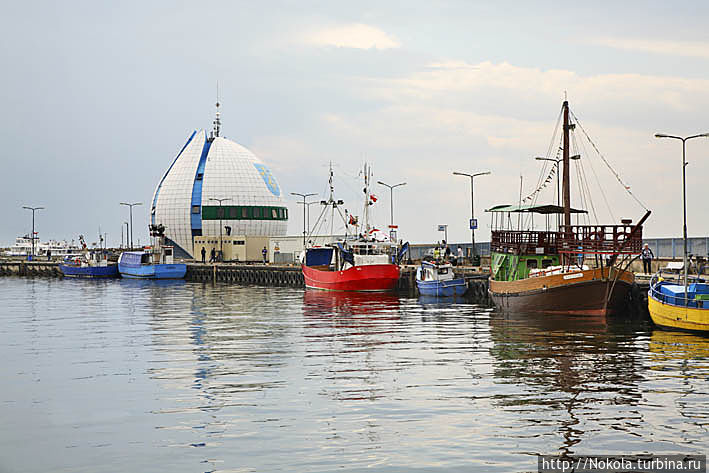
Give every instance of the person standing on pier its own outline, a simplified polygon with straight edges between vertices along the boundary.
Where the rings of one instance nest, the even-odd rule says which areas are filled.
[[[209,262],[211,263],[216,261],[216,251],[214,247],[211,249],[210,256],[210,260]]]
[[[267,261],[268,250],[267,249],[265,245],[262,250],[263,261],[264,265]]]
[[[201,250],[202,263],[205,263],[206,254],[206,250],[204,246],[203,246]]]
[[[647,243],[645,243],[643,248],[641,252],[641,256],[643,263],[643,272],[646,274],[651,274],[651,262],[654,257],[654,255],[652,251]]]

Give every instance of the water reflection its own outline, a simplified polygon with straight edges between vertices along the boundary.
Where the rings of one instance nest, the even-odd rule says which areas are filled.
[[[627,333],[623,327],[603,318],[561,316],[548,314],[509,314],[493,313],[490,318],[492,344],[491,353],[496,360],[494,374],[501,382],[524,387],[508,395],[498,396],[496,405],[519,415],[521,420],[531,425],[540,423],[544,425],[556,424],[560,438],[556,448],[560,454],[573,454],[593,446],[576,447],[583,441],[600,431],[610,428],[624,431],[637,436],[637,425],[644,420],[637,407],[642,397],[637,385],[644,380],[641,363],[636,355],[635,334]],[[601,406],[613,406],[613,410],[623,412],[622,420],[605,412]]]
[[[97,471],[105,464],[140,471],[147,465],[170,471],[242,470],[249,471],[406,471],[417,468],[428,471],[534,471],[537,453],[702,453],[709,437],[709,339],[678,333],[650,330],[646,324],[613,320],[496,313],[478,306],[455,301],[400,298],[392,294],[353,294],[169,281],[83,281],[6,279],[0,282],[0,294],[7,308],[0,330],[0,376],[11,380],[0,393],[0,407],[6,429],[0,429],[1,470]]]

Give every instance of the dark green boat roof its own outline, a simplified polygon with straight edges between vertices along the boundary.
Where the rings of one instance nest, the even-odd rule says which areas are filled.
[[[542,214],[564,214],[564,207],[551,204],[545,204],[543,205],[498,205],[486,210],[486,212],[530,212]],[[585,210],[575,209],[571,208],[571,213],[589,213]]]

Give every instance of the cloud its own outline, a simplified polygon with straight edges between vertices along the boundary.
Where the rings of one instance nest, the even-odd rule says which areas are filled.
[[[401,47],[401,43],[397,39],[377,28],[363,24],[358,23],[352,24],[342,25],[310,31],[303,36],[304,42],[311,45],[320,46],[331,46],[343,48],[366,49],[393,49]]]
[[[658,103],[676,110],[683,110],[696,107],[698,103],[709,104],[709,80],[667,76],[657,76],[632,73],[601,74],[584,76],[572,71],[560,69],[543,69],[515,66],[505,62],[500,63],[484,62],[474,64],[458,61],[450,61],[431,64],[426,68],[407,77],[395,79],[373,79],[369,85],[376,98],[386,100],[411,99],[427,101],[438,101],[445,96],[466,94],[479,96],[492,92],[507,97],[512,94],[519,100],[559,100],[566,90],[575,103]]]
[[[709,58],[709,43],[705,42],[689,41],[679,41],[657,40],[607,37],[592,39],[590,43],[617,49],[632,51],[639,51],[660,54],[704,58]]]

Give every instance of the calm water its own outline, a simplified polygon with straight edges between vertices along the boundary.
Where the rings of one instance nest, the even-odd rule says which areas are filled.
[[[521,315],[503,316],[476,305],[441,303],[383,295],[340,295],[283,288],[259,288],[177,282],[166,283],[122,280],[98,282],[0,277],[0,379],[0,472],[54,471],[256,471],[260,472],[343,471],[536,471],[536,453],[705,453],[709,444],[709,339],[653,330],[644,323],[609,323]]]

